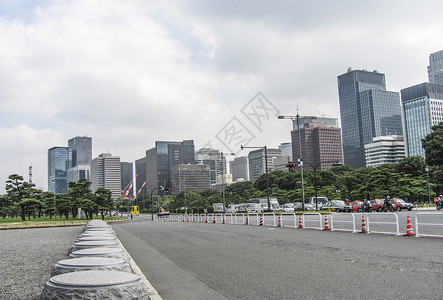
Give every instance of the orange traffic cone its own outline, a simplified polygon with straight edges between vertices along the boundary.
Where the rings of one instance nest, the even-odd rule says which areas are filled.
[[[247,214],[246,216],[246,221],[245,225],[249,225],[248,216]]]
[[[330,228],[328,220],[327,215],[325,215],[325,226],[324,230],[331,230],[331,228]]]
[[[263,226],[264,224],[263,219],[263,215],[260,215],[260,221],[259,226]]]
[[[365,217],[366,216],[362,215],[362,229],[361,233],[368,233],[367,227],[366,224]]]
[[[405,235],[406,236],[413,236],[415,235],[413,231],[412,224],[410,218],[410,217],[408,214],[407,221],[407,231]]]
[[[299,219],[299,228],[304,228],[303,222],[303,218],[300,214]]]
[[[206,223],[208,223],[208,215],[206,215],[205,222]]]
[[[213,223],[216,223],[216,218],[217,217],[213,216]]]
[[[282,227],[282,222],[281,215],[279,215],[278,223],[277,227]]]

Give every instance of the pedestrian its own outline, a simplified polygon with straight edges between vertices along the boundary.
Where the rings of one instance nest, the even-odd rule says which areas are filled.
[[[130,217],[131,215],[131,221],[133,218],[133,214],[131,212]]]

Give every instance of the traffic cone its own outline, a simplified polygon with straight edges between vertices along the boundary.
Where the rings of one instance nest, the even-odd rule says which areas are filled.
[[[182,222],[185,222],[185,215],[183,215]]]
[[[361,233],[368,233],[367,227],[366,224],[365,217],[366,216],[362,215],[362,229]]]
[[[222,224],[225,224],[226,223],[225,216],[224,214],[223,217]]]
[[[299,219],[299,227],[297,228],[304,228],[303,222],[303,218],[300,214]]]
[[[249,225],[248,216],[247,214],[246,216],[246,221],[245,225]]]
[[[260,215],[260,221],[259,226],[263,226],[264,225],[263,220],[263,215]]]
[[[408,216],[407,219],[407,230],[405,236],[413,236],[415,235],[413,231],[412,225],[409,214]]]
[[[216,223],[216,218],[213,214],[213,223]]]
[[[331,228],[330,228],[328,220],[327,215],[325,215],[325,226],[324,230],[331,230]]]
[[[206,215],[205,222],[206,223],[208,223],[208,215]]]

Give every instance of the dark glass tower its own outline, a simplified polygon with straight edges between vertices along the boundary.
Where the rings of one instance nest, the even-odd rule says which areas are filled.
[[[402,135],[401,110],[399,93],[386,91],[385,75],[375,71],[371,72],[359,70],[350,70],[346,73],[338,76],[338,85],[340,108],[344,164],[357,168],[365,166],[365,153],[364,144],[371,143],[374,137],[397,134]]]
[[[71,164],[71,150],[67,147],[53,147],[48,150],[48,191],[56,194],[60,194],[67,193],[67,182],[68,184],[67,175],[67,171]]]

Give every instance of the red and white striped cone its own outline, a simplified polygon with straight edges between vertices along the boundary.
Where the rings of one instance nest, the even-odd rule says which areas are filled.
[[[213,222],[215,225],[216,221],[216,217],[215,216],[211,216],[213,217]]]
[[[366,216],[362,215],[362,229],[361,233],[368,233],[367,227],[366,224],[365,217]]]
[[[415,236],[410,218],[409,214],[407,217],[407,230],[405,236]]]
[[[282,227],[282,220],[281,215],[279,215],[278,222],[277,228],[278,227]]]
[[[325,226],[324,230],[331,230],[331,228],[330,228],[328,220],[327,215],[325,215]]]
[[[208,223],[208,215],[206,215],[205,219],[205,223]]]
[[[263,215],[260,215],[260,221],[259,226],[263,226],[264,224],[263,219]]]
[[[249,225],[248,216],[247,214],[246,216],[246,220],[245,225]]]
[[[183,215],[182,222],[185,222],[185,215]]]
[[[223,215],[222,224],[225,224],[225,222],[226,224],[225,215]]]
[[[300,214],[299,219],[299,227],[297,228],[304,228],[303,222],[303,218]]]

